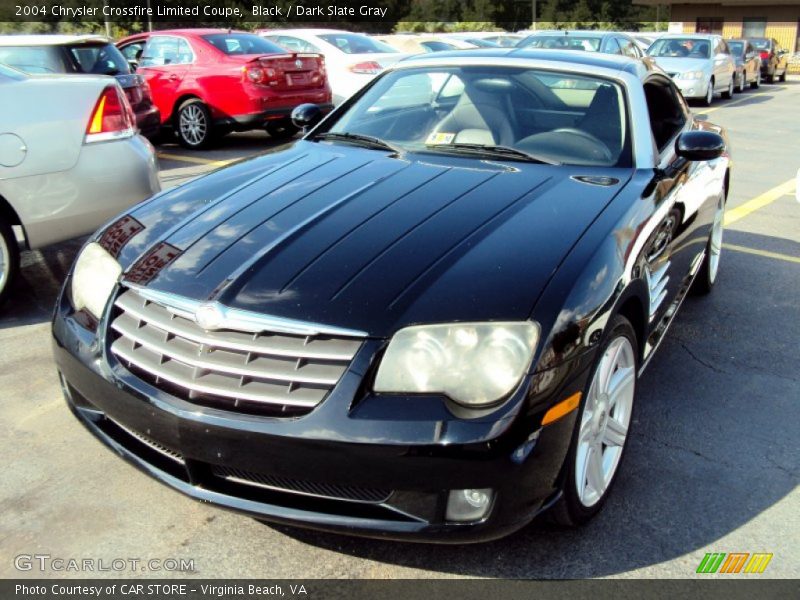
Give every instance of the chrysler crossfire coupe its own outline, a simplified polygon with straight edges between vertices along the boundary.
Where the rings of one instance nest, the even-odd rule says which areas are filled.
[[[725,203],[731,165],[723,130],[694,118],[672,79],[657,67],[626,57],[542,50],[497,49],[434,53],[399,62],[323,119],[319,107],[304,104],[293,111],[295,124],[307,131],[291,148],[243,161],[153,197],[102,228],[81,250],[58,302],[54,323],[55,356],[68,405],[93,436],[148,474],[184,494],[268,521],[376,537],[449,542],[490,540],[519,529],[547,508],[561,524],[580,525],[596,515],[609,497],[633,428],[637,382],[690,289],[707,293],[717,280]]]

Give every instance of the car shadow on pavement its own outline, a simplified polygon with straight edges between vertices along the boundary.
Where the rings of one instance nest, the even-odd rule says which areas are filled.
[[[800,265],[738,251],[724,251],[717,287],[710,296],[688,298],[653,362],[640,380],[634,424],[623,469],[607,504],[595,520],[580,530],[565,530],[550,524],[544,517],[505,539],[478,545],[443,546],[364,539],[270,525],[300,542],[357,557],[410,568],[458,575],[515,578],[577,578],[609,576],[672,561],[665,576],[691,577],[706,550],[780,552],[779,547],[729,548],[736,530],[779,502],[800,484],[800,420],[796,418],[798,385],[796,358],[796,329],[786,324],[800,322],[797,298]],[[729,230],[725,241],[739,246],[800,255],[800,243]],[[765,539],[791,552],[790,534],[773,530]]]
[[[73,262],[85,239],[78,238],[40,250],[21,252],[21,267],[16,281],[7,302],[0,309],[0,329],[45,322],[51,319],[58,294]]]

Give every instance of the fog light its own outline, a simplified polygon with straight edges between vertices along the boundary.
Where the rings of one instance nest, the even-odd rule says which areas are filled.
[[[446,519],[449,521],[457,521],[461,522],[478,520],[484,517],[490,509],[493,493],[492,489],[465,489],[463,490],[451,490],[448,499],[446,513]]]

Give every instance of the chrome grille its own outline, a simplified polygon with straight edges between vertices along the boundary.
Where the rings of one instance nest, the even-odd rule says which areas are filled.
[[[229,467],[213,465],[211,470],[214,475],[230,482],[259,487],[271,490],[332,499],[361,502],[376,503],[385,502],[392,494],[391,490],[368,488],[313,482],[251,472]]]
[[[111,352],[136,375],[164,390],[192,402],[248,412],[263,412],[294,415],[310,411],[324,399],[343,375],[361,344],[359,337],[334,336],[325,334],[293,334],[271,331],[205,330],[196,323],[189,308],[200,303],[177,297],[174,306],[147,298],[148,292],[128,288],[117,297],[110,327]]]

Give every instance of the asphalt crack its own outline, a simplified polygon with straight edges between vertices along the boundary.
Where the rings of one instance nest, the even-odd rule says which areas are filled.
[[[727,372],[717,367],[711,363],[705,361],[700,358],[682,341],[678,341],[679,345],[690,355],[692,359],[703,366],[715,372],[722,374],[727,374]]]

